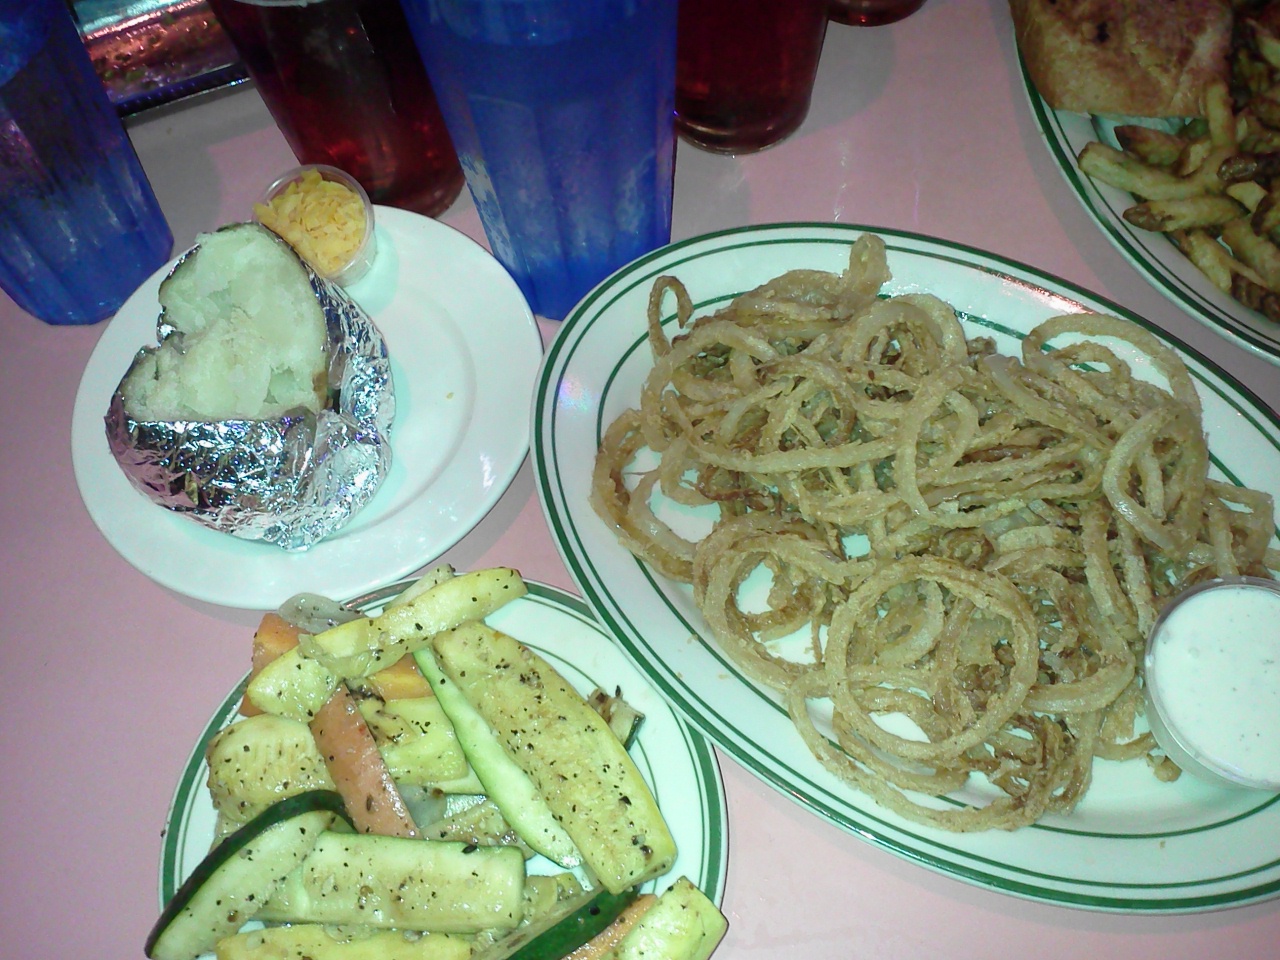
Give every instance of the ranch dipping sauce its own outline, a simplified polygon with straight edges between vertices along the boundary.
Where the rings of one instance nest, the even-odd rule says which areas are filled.
[[[1158,618],[1148,642],[1144,664],[1147,716],[1155,738],[1172,760],[1190,774],[1248,787],[1280,791],[1280,584],[1259,578],[1233,577],[1198,585],[1169,603]]]

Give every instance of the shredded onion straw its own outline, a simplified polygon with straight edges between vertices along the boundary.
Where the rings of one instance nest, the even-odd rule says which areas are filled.
[[[1094,758],[1145,758],[1162,781],[1179,775],[1142,725],[1140,662],[1144,638],[1165,600],[1192,582],[1237,573],[1271,578],[1278,567],[1271,496],[1210,479],[1199,397],[1181,358],[1148,331],[1113,317],[1085,313],[1048,319],[1024,338],[1021,357],[1000,356],[988,338],[967,339],[952,307],[930,295],[881,296],[890,275],[882,240],[865,234],[853,244],[845,272],[791,271],[739,297],[717,312],[694,319],[692,302],[679,280],[664,276],[654,284],[647,316],[653,364],[637,402],[604,433],[593,472],[592,505],[630,551],[667,577],[688,584],[716,642],[750,678],[776,692],[812,753],[838,776],[905,818],[949,830],[1012,829],[1073,808],[1089,786]],[[680,505],[719,508],[712,532],[695,542],[683,538],[654,512],[657,496]],[[1147,358],[1168,386],[1143,381],[1107,343],[1120,341]],[[767,584],[768,605],[743,603],[747,579]],[[679,335],[667,339],[663,310],[672,302]]]

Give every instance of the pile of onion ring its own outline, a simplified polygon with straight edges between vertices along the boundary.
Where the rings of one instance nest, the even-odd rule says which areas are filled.
[[[651,291],[647,331],[654,362],[636,407],[616,418],[602,440],[593,472],[592,505],[630,551],[667,577],[689,584],[715,640],[748,676],[776,691],[812,752],[827,768],[904,817],[948,830],[1012,829],[1073,808],[1089,785],[1094,757],[1121,760],[1145,757],[1161,780],[1179,775],[1141,726],[1141,645],[1164,600],[1194,581],[1235,573],[1271,577],[1278,566],[1271,496],[1211,479],[1198,395],[1181,358],[1148,331],[1116,318],[1090,313],[1049,318],[1023,339],[1021,358],[1000,355],[986,338],[967,339],[953,309],[931,295],[879,296],[890,275],[882,240],[865,234],[853,244],[845,272],[791,271],[695,320],[689,296],[678,280],[662,276]],[[719,507],[713,530],[695,543],[677,534],[652,508],[657,493],[677,504]],[[1139,379],[1106,341],[1124,341],[1148,359],[1167,385]],[[768,605],[743,604],[744,582],[766,572]],[[977,776],[989,783],[978,802],[943,800]],[[662,320],[669,299],[681,332],[668,340]],[[776,642],[809,631],[805,656]]]

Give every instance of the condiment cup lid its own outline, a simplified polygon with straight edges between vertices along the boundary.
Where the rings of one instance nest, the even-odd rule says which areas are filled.
[[[1185,772],[1208,782],[1280,792],[1280,583],[1263,578],[1234,575],[1190,586],[1165,604],[1148,635],[1144,656],[1144,694],[1148,723],[1159,747]],[[1257,600],[1274,600],[1273,609],[1258,609]]]
[[[358,199],[363,215],[363,231],[361,241],[340,264],[326,267],[322,256],[309,256],[307,241],[290,235],[290,230],[266,223],[293,245],[318,273],[344,286],[352,285],[367,273],[376,255],[376,240],[374,226],[374,208],[366,191],[354,177],[339,168],[324,164],[307,164],[289,170],[273,181],[254,205],[254,219],[264,223],[261,208],[268,206],[293,184],[303,182],[310,171],[315,171],[321,180],[341,185],[351,191]],[[314,228],[318,225],[311,217],[324,215],[324,204],[317,203],[315,207],[307,209],[308,223],[298,222],[293,224],[299,231],[308,232],[307,226]],[[312,243],[326,244],[345,230],[347,224],[333,224],[333,232],[310,237]]]

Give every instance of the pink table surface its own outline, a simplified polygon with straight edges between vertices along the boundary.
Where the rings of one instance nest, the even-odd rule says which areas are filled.
[[[71,466],[69,428],[77,381],[103,328],[50,328],[32,319],[0,294],[0,538],[6,563],[1,581],[0,660],[5,691],[0,698],[0,956],[17,958],[136,957],[157,910],[157,869],[168,804],[183,764],[209,716],[246,669],[249,635],[259,613],[193,602],[156,585],[130,567],[96,531],[80,502]],[[781,220],[841,221],[905,229],[990,249],[1092,289],[1156,322],[1231,372],[1274,408],[1280,405],[1277,372],[1177,310],[1116,253],[1079,206],[1044,147],[1025,100],[1004,0],[930,0],[919,14],[890,28],[830,27],[810,117],[791,140],[758,155],[729,159],[679,147],[674,232],[676,239],[719,228]],[[731,841],[725,911],[732,925],[717,957],[874,958],[1259,958],[1280,955],[1280,911],[1269,903],[1200,915],[1153,917],[1106,915],[1037,904],[982,890],[913,865],[820,821],[724,758]],[[243,217],[260,188],[294,160],[254,89],[248,86],[155,113],[130,123],[130,132],[182,249],[201,231]],[[574,588],[544,523],[527,463],[498,506],[444,558],[461,569],[504,563],[557,587]],[[441,219],[483,242],[478,217],[465,195]],[[556,336],[556,324],[543,323],[544,339]]]

